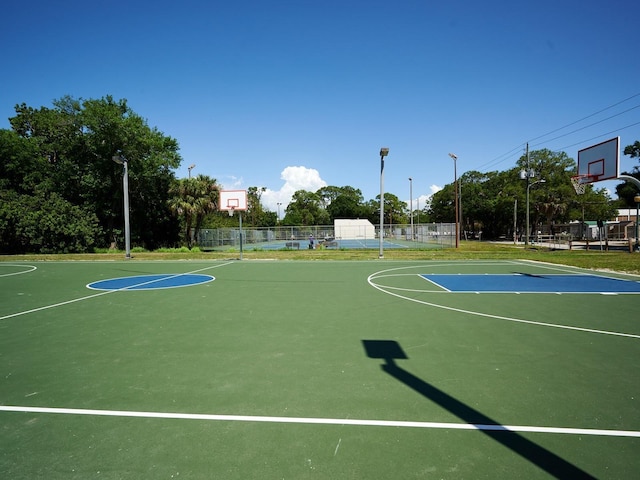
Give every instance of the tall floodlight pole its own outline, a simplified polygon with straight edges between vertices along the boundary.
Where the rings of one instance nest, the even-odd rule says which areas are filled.
[[[188,176],[189,180],[191,177],[191,173],[192,169],[194,169],[196,165],[195,164],[191,164],[188,168]]]
[[[459,203],[458,190],[457,167],[457,157],[454,153],[449,153],[449,156],[453,159],[454,163],[454,173],[455,203],[455,245],[457,249],[459,246]]]
[[[531,187],[537,184],[546,183],[546,180],[542,179],[534,182],[530,182],[529,180],[529,176],[527,176],[527,180],[526,211],[526,218],[527,236],[526,245],[528,245],[528,240],[530,220],[529,197],[529,191]]]
[[[414,239],[414,234],[413,215],[413,208],[412,183],[412,179],[413,178],[409,177],[410,189],[410,221],[411,241],[415,240]]]
[[[383,147],[380,150],[380,158],[381,162],[380,177],[380,203],[379,236],[379,257],[380,259],[384,258],[383,245],[383,240],[384,234],[383,230],[384,216],[384,157],[387,156],[389,152],[389,148]]]
[[[530,219],[529,212],[529,193],[531,172],[530,167],[528,142],[526,145],[526,157],[527,161],[526,178],[526,220],[525,243],[525,248],[529,246],[529,236],[530,232],[529,231],[530,227],[529,223]]]
[[[125,238],[125,259],[131,259],[130,248],[130,235],[129,212],[129,200],[128,177],[128,160],[122,155],[116,155],[111,158],[117,164],[123,165],[123,181],[124,203]]]
[[[540,180],[535,182],[531,182],[531,178],[535,178],[536,174],[530,167],[529,146],[527,142],[526,147],[526,159],[527,163],[526,170],[527,171],[521,172],[521,178],[526,179],[526,221],[525,244],[525,248],[529,246],[530,240],[529,236],[530,234],[530,187],[536,184],[541,183],[545,183],[545,180]]]
[[[278,214],[278,223],[280,220],[280,207],[282,204],[282,202],[277,202]]]

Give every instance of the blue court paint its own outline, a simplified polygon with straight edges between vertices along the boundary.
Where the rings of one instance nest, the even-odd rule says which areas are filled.
[[[158,274],[154,275],[144,275],[116,278],[94,282],[87,285],[88,288],[96,290],[133,290],[137,291],[144,290],[173,288],[191,286],[210,282],[216,279],[213,276],[200,274]]]
[[[488,274],[459,274],[455,275],[443,274],[421,274],[423,278],[444,289],[453,292],[473,292],[522,293],[526,292],[547,293],[640,293],[640,282],[590,275],[568,275],[500,274],[496,275]]]

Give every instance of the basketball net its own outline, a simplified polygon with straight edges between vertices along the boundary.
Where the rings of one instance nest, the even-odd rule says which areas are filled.
[[[590,176],[588,175],[577,175],[571,177],[571,182],[575,190],[576,194],[581,195],[585,193],[585,190],[588,183],[586,180],[588,180]]]
[[[234,213],[235,208],[236,207],[232,206],[228,209],[228,213],[230,217],[232,217]]]

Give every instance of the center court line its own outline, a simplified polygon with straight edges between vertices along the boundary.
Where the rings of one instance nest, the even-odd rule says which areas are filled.
[[[312,424],[391,427],[468,430],[493,431],[502,431],[509,433],[525,432],[530,433],[545,433],[579,435],[596,436],[631,437],[640,438],[640,431],[576,428],[525,426],[490,424],[485,425],[481,424],[382,420],[315,418],[267,416],[196,414],[172,412],[156,412],[58,408],[0,405],[0,412],[36,413],[47,414],[79,415],[96,416],[138,418],[177,419],[188,420],[251,422],[268,423]]]
[[[0,317],[0,321],[11,318],[57,307],[67,305],[73,303],[98,297],[104,295],[116,292],[129,290],[133,287],[149,284],[170,278],[172,278],[195,273],[210,269],[225,266],[235,262],[228,262],[222,264],[211,266],[185,273],[176,274],[170,277],[166,277],[162,279],[157,279],[148,281],[135,285],[131,285],[118,289],[104,291],[91,295],[53,304],[7,315]]]

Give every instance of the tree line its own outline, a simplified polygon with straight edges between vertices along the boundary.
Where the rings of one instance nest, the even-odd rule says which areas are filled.
[[[107,97],[85,100],[66,96],[53,102],[52,107],[33,108],[24,104],[16,105],[9,129],[0,129],[0,253],[56,253],[89,252],[123,245],[123,167],[112,160],[117,155],[127,159],[129,184],[131,237],[132,246],[152,250],[162,247],[193,246],[194,232],[201,228],[235,226],[238,220],[218,210],[218,190],[224,187],[207,175],[178,179],[174,174],[182,162],[178,141],[151,127],[122,100]],[[527,185],[518,176],[527,163],[545,183],[530,189],[531,223],[553,225],[580,219],[611,219],[619,207],[634,206],[635,187],[625,184],[617,186],[618,201],[612,200],[604,190],[588,186],[584,195],[575,195],[569,177],[576,172],[575,162],[564,153],[538,150],[520,158],[515,167],[506,171],[483,172],[471,171],[460,176],[458,193],[462,201],[462,223],[466,232],[483,231],[483,238],[496,238],[510,233],[514,227],[514,211],[523,220]],[[314,192],[302,190],[295,192],[281,219],[262,205],[261,196],[265,187],[248,187],[248,209],[242,217],[248,227],[270,227],[278,225],[326,225],[338,218],[366,218],[376,225],[379,221],[379,198],[365,200],[360,190],[352,186],[326,186]],[[412,212],[394,193],[384,193],[384,224],[409,224],[412,215],[415,223],[455,221],[455,185],[449,184],[432,196],[430,203]],[[640,159],[640,141],[625,147],[625,154]],[[637,166],[631,174],[640,177]]]

